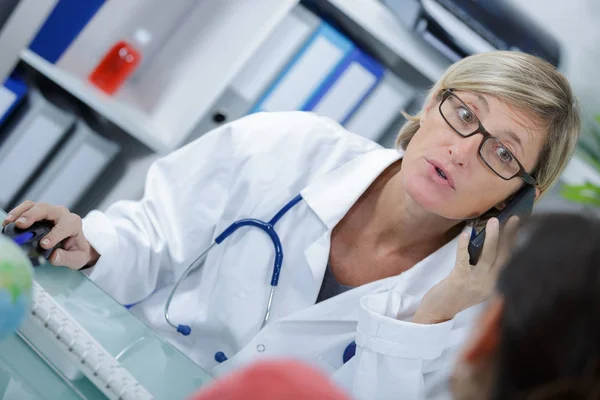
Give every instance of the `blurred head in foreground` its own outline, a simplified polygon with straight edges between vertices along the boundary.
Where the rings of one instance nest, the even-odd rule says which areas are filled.
[[[246,400],[250,399],[275,400],[351,400],[341,389],[337,388],[325,375],[300,362],[287,360],[279,361],[263,361],[252,365],[218,381],[213,385],[202,390],[190,400]]]
[[[456,399],[525,399],[529,400],[568,399],[600,399],[600,220],[580,215],[554,214],[533,217],[524,223],[512,258],[501,273],[496,292],[466,345],[453,373],[452,390]]]

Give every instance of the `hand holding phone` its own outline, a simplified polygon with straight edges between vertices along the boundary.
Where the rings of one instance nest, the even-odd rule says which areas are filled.
[[[474,245],[468,233],[463,233],[459,236],[458,241],[455,266],[448,276],[429,290],[424,297],[413,317],[413,322],[424,324],[440,323],[451,319],[457,314],[470,307],[485,301],[493,293],[499,272],[510,256],[514,241],[517,237],[518,229],[518,220],[512,216],[522,216],[528,214],[528,204],[532,204],[530,195],[527,190],[523,197],[516,196],[511,203],[512,207],[504,212],[501,220],[505,225],[501,232],[501,221],[496,218],[492,218],[486,223],[487,239],[484,249],[483,243],[486,237],[486,230],[480,232]],[[477,261],[475,268],[473,266],[475,257]],[[481,242],[481,246],[476,245]]]
[[[531,214],[534,203],[536,191],[534,186],[530,185],[525,185],[515,196],[502,211],[498,214],[497,218],[499,221],[501,229],[512,216],[517,216],[521,218]],[[471,265],[476,265],[482,252],[487,230],[485,228],[477,234],[471,238],[468,249]]]

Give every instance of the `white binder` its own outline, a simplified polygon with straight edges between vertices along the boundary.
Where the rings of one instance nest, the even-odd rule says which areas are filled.
[[[379,62],[355,46],[339,64],[333,72],[321,85],[318,91],[314,93],[310,101],[302,108],[307,111],[312,111],[319,115],[331,118],[339,123],[344,124],[360,106],[376,86],[386,70]]]
[[[223,124],[237,119],[247,114],[252,104],[247,101],[237,92],[231,88],[227,88],[223,94],[218,99],[200,121],[194,129],[194,131],[186,141],[189,142]]]
[[[292,58],[320,24],[320,19],[311,12],[299,4],[282,21],[273,31],[235,77],[229,86],[200,121],[189,139],[189,141],[223,124],[237,119],[247,114],[260,96],[277,75]]]
[[[351,113],[355,106],[364,98],[367,93],[377,81],[377,77],[361,66],[356,63],[352,63],[330,88],[323,98],[312,110],[316,114],[327,117],[342,123],[347,115]]]
[[[60,205],[72,208],[119,151],[119,145],[100,136],[82,121],[78,120],[74,133],[53,158],[44,168],[42,172],[24,194],[21,201],[28,199],[38,202],[39,201]]]
[[[348,121],[344,126],[350,131],[375,141],[378,141],[385,132],[389,126],[400,114],[403,109],[411,102],[414,97],[414,89],[387,70],[384,76],[375,89],[356,112]]]
[[[306,43],[278,75],[276,79],[262,95],[250,112],[305,110],[308,105],[320,91],[321,87],[333,73],[336,68],[351,51],[354,47],[351,41],[345,37],[327,23],[322,22],[315,32]]]
[[[26,112],[20,121],[11,127],[6,134],[6,138],[0,146],[0,207],[7,208],[18,194],[25,184],[58,144],[72,126],[75,120],[74,115],[58,108],[43,97],[41,93],[32,90]]]
[[[230,86],[235,91],[244,99],[252,105],[264,91],[286,64],[294,56],[309,37],[316,30],[320,23],[320,19],[311,12],[299,4],[284,19],[274,30],[234,79]]]

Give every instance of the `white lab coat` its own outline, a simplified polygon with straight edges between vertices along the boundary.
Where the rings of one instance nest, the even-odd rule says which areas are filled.
[[[131,310],[202,367],[218,377],[248,363],[268,357],[292,357],[305,360],[329,374],[356,399],[398,399],[449,398],[447,380],[456,351],[478,311],[476,307],[465,311],[450,321],[435,325],[422,325],[409,322],[423,295],[450,272],[455,262],[456,239],[401,275],[366,284],[315,305],[328,260],[331,231],[364,191],[384,169],[402,156],[402,152],[384,148],[349,132],[331,120],[303,112],[257,113],[221,127],[156,162],[149,170],[144,198],[138,202],[120,201],[103,213],[95,210],[84,218],[84,234],[101,256],[96,266],[89,270],[90,278],[122,304],[138,303]],[[180,286],[170,306],[170,316],[173,322],[191,325],[192,335],[182,336],[165,322],[162,309],[178,277],[212,240],[235,220],[251,217],[268,220],[299,192],[304,198],[275,225],[284,247],[284,261],[269,324],[260,331],[269,292],[274,256],[272,241],[260,230],[245,227],[210,251],[203,266],[191,273]],[[356,355],[344,365],[342,359],[345,347],[355,339],[357,346]],[[220,350],[230,359],[220,364],[213,358]]]

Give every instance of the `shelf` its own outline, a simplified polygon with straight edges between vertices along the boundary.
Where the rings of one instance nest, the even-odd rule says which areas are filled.
[[[191,10],[189,18],[161,49],[160,57],[154,58],[141,75],[129,80],[116,95],[108,96],[88,82],[86,78],[101,56],[112,44],[126,33],[120,30],[127,20],[132,9],[127,2],[108,2],[99,12],[55,65],[48,62],[29,50],[22,51],[21,58],[24,62],[83,102],[88,106],[157,153],[167,153],[181,146],[193,131],[197,124],[235,76],[277,25],[289,13],[299,0],[265,0],[255,3],[239,0],[228,0],[219,2],[201,2]]]
[[[361,27],[375,39],[395,54],[432,82],[436,82],[450,65],[452,63],[431,47],[417,35],[404,26],[386,6],[377,0],[325,0]]]
[[[165,146],[153,137],[144,126],[147,122],[147,117],[142,113],[132,108],[131,106],[104,94],[90,84],[71,74],[62,70],[26,48],[21,54],[21,59],[27,64],[36,70],[50,80],[61,87],[101,115],[156,152],[162,153],[168,150]]]
[[[127,84],[116,96],[108,96],[86,81],[86,77],[103,53],[120,36],[118,18],[127,18],[121,2],[107,3],[55,66],[29,50],[24,50],[20,56],[24,62],[158,154],[168,153],[182,145],[208,110],[271,32],[299,1],[297,0],[267,0],[254,4],[241,0],[220,1],[199,4],[189,21],[171,41],[181,47],[167,46],[162,58],[145,71],[141,80]],[[419,37],[403,26],[383,4],[374,0],[327,0],[330,4],[351,19],[376,40],[431,81],[437,81],[449,64],[447,60],[430,48]],[[203,21],[199,29],[197,21]],[[174,59],[174,64],[167,64]]]

